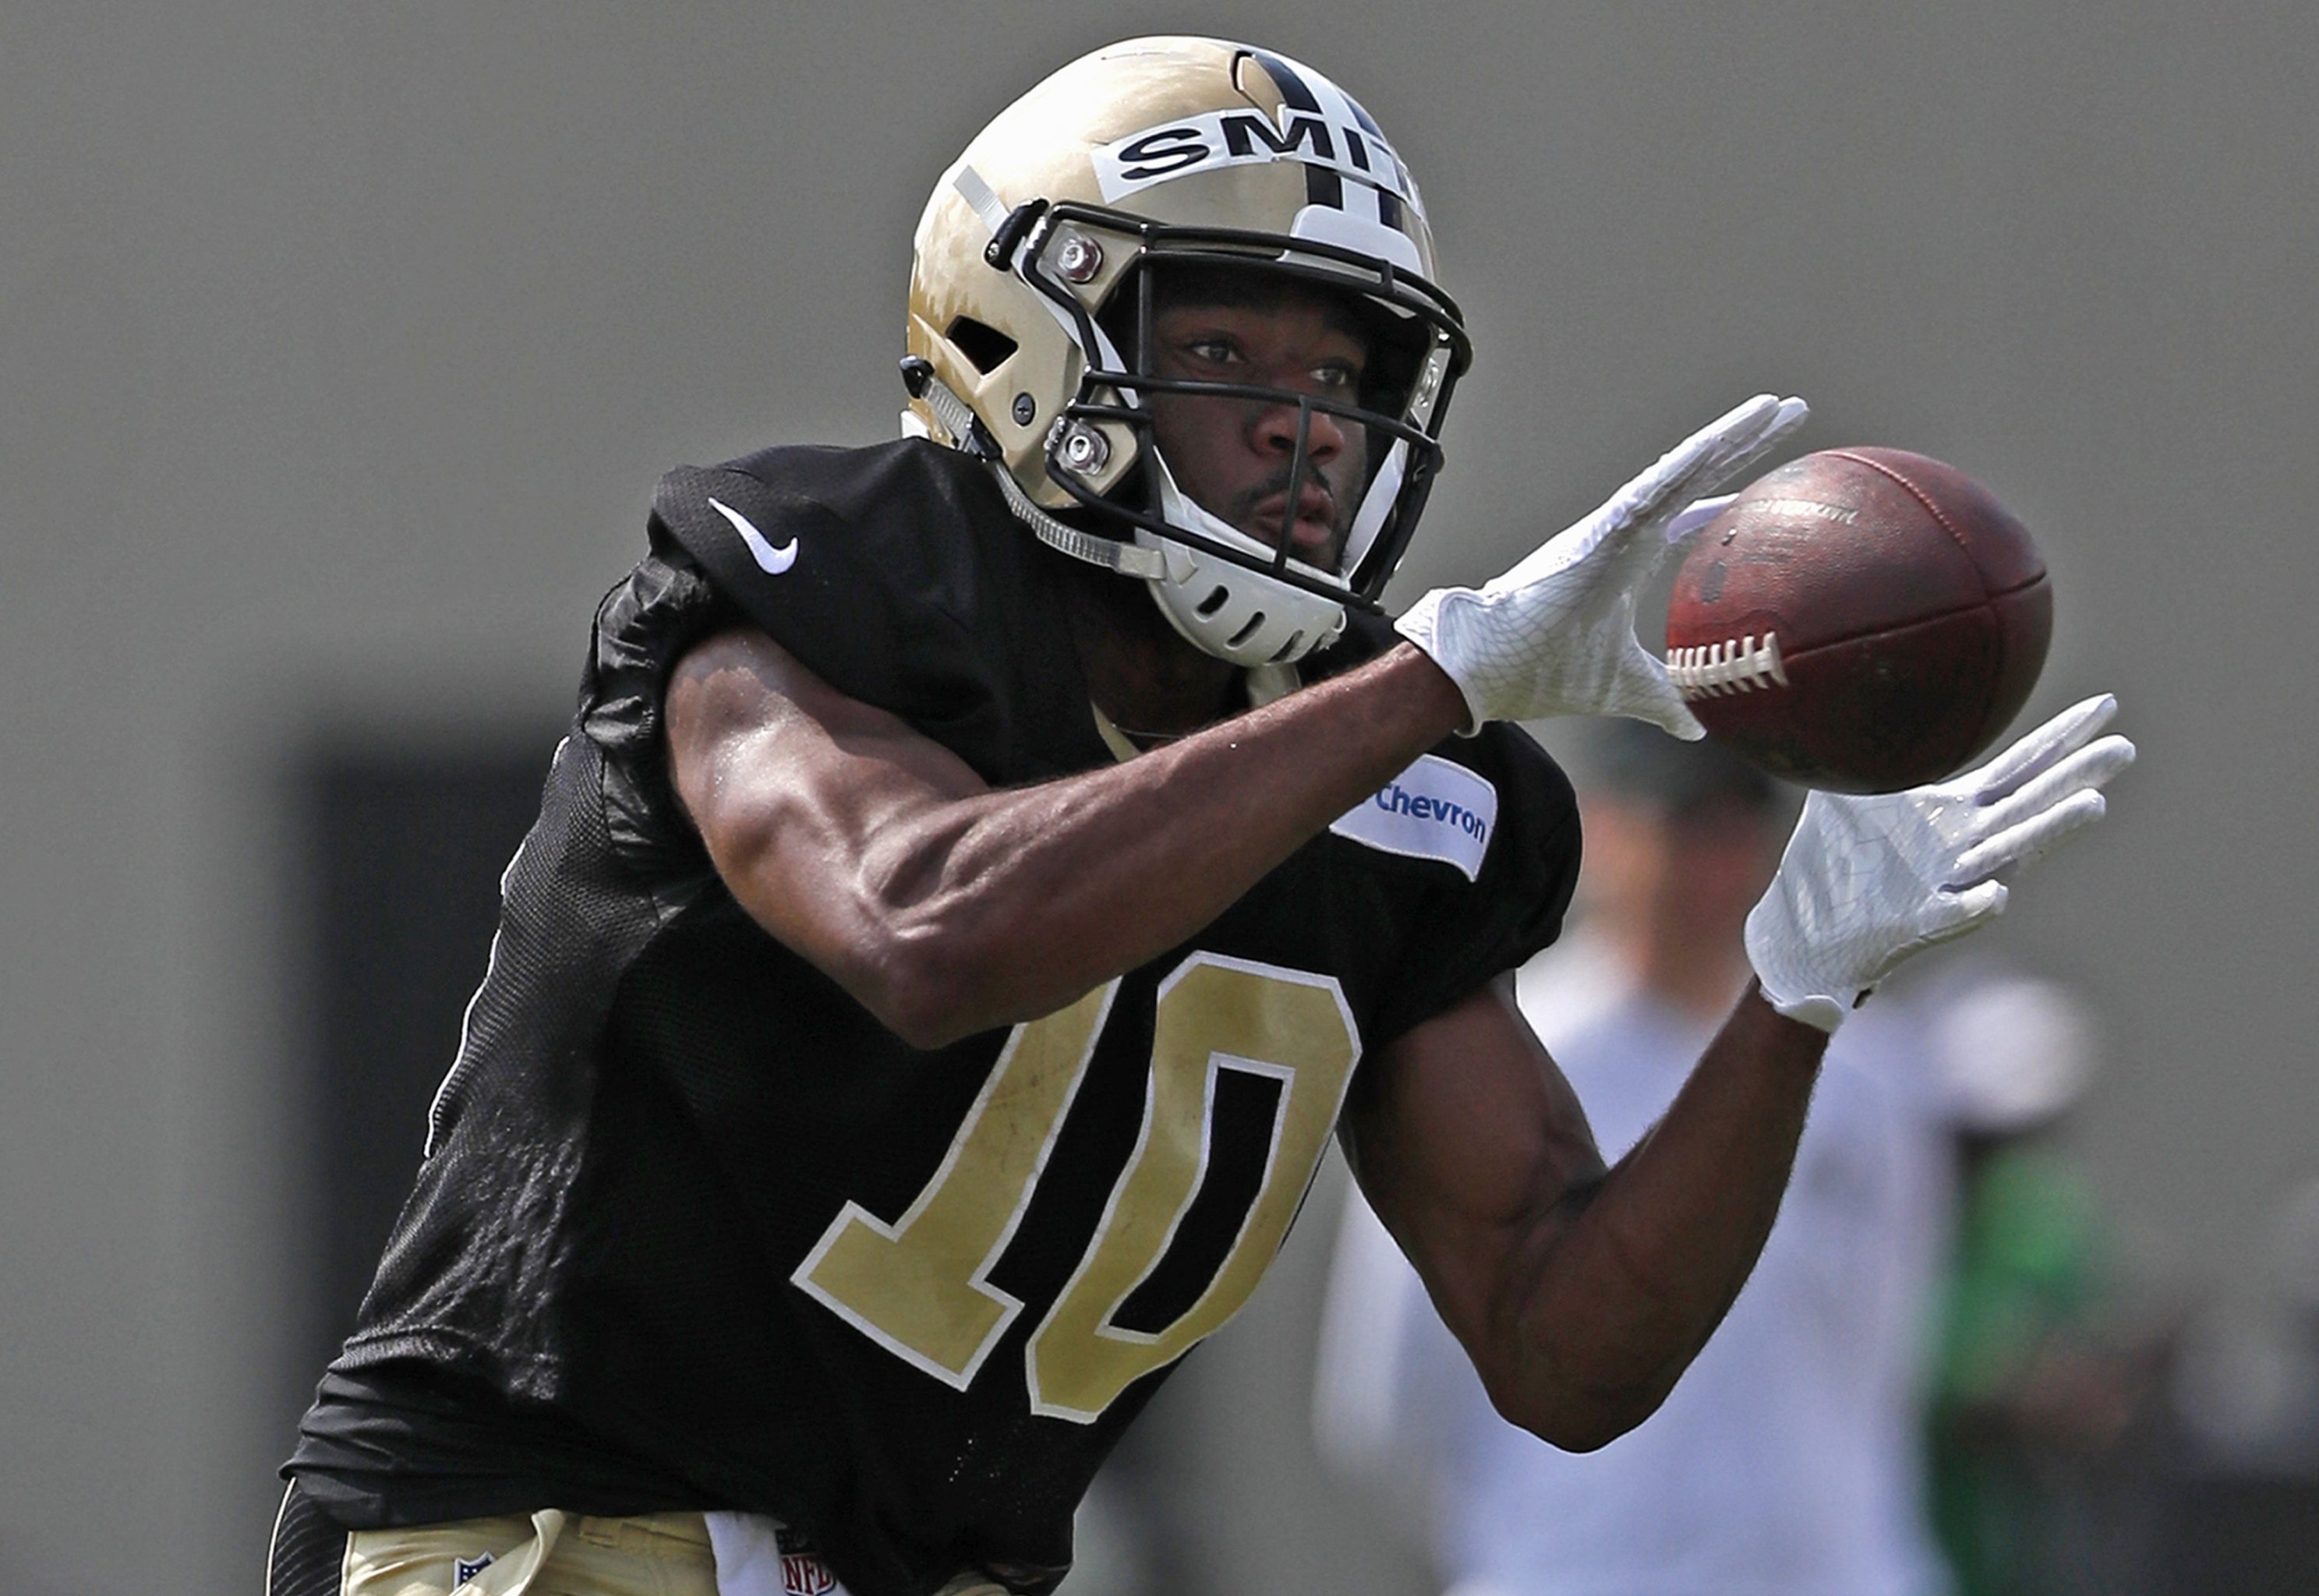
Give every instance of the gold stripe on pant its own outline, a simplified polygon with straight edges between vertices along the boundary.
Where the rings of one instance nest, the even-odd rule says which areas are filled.
[[[342,1596],[718,1596],[714,1559],[703,1517],[699,1512],[672,1512],[627,1518],[571,1516],[551,1510],[525,1516],[504,1516],[408,1528],[352,1532],[347,1540]]]
[[[548,1509],[538,1512],[348,1534],[340,1596],[719,1596],[713,1549],[702,1513],[673,1512],[623,1518],[581,1517]],[[1004,1590],[979,1573],[965,1573],[945,1585],[940,1596],[1007,1596]],[[843,1586],[835,1586],[824,1596],[846,1596]]]

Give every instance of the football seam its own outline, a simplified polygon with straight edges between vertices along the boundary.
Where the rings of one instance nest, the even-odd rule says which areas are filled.
[[[1782,649],[1779,657],[1783,667],[1792,667],[1799,663],[1810,660],[1819,653],[1857,643],[1904,636],[1914,631],[1940,624],[1988,607],[1987,601],[1963,606],[1894,627],[1853,634],[1844,637],[1831,639],[1793,651]]]
[[[1872,469],[1899,485],[1924,509],[1947,534],[1971,564],[1978,578],[1981,568],[1971,546],[1940,506],[1915,483],[1893,469],[1876,460],[1845,450],[1830,450],[1829,454]]]
[[[1791,652],[1784,641],[1781,645],[1781,660],[1788,663],[1823,649],[1872,636],[1903,631],[1945,620],[2026,591],[2048,580],[2050,573],[2042,570],[2027,580],[2006,590],[1986,591],[1981,597],[1930,615],[1919,616],[1896,625],[1872,625],[1857,631],[1823,639]],[[1743,633],[1736,627],[1685,646],[1705,646],[1717,642],[1736,643]],[[1767,629],[1775,634],[1780,630],[1775,623]]]

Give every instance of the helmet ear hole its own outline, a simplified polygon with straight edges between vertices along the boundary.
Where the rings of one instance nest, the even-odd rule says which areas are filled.
[[[973,318],[960,316],[952,320],[944,335],[981,374],[988,374],[1015,354],[1019,346],[1016,340],[998,329]]]
[[[1266,618],[1262,611],[1258,611],[1235,633],[1227,641],[1227,646],[1237,648],[1241,646],[1264,625]]]
[[[1230,595],[1227,588],[1220,585],[1214,588],[1195,609],[1195,613],[1202,619],[1209,618],[1215,615],[1228,600]]]

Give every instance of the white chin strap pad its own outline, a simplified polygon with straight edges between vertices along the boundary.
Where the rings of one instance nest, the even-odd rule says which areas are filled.
[[[1204,652],[1244,667],[1292,663],[1334,639],[1346,625],[1342,602],[1318,595],[1217,555],[1211,555],[1138,527],[1135,542],[1160,554],[1162,572],[1148,579],[1156,604],[1180,635]],[[1154,452],[1165,519],[1259,558],[1270,558],[1273,551],[1220,519],[1183,494]],[[1293,561],[1306,574],[1331,581],[1325,573]]]

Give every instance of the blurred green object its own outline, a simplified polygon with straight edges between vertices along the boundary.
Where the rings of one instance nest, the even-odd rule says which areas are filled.
[[[1936,1536],[1955,1573],[1959,1596],[2051,1596],[2067,1556],[2067,1480],[2073,1461],[2107,1448],[2125,1425],[2128,1402],[2115,1358],[2099,1336],[2101,1243],[2093,1199],[2071,1160],[2046,1142],[2034,1140],[1966,1144],[1955,1270],[1945,1305],[1931,1408],[1930,1490]]]

